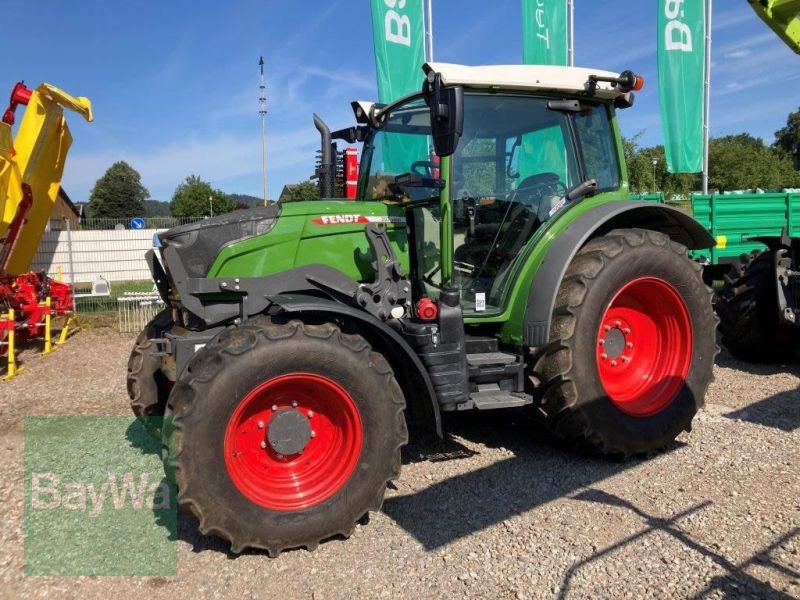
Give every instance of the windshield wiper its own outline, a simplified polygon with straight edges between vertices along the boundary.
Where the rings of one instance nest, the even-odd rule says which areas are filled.
[[[598,185],[596,179],[591,178],[586,180],[570,189],[567,193],[565,197],[568,202],[571,202],[593,194],[596,192]]]

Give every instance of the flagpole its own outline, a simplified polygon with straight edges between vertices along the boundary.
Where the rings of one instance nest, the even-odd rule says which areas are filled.
[[[705,83],[704,106],[704,152],[702,182],[702,194],[708,194],[709,186],[709,151],[710,129],[710,117],[711,63],[712,31],[712,10],[713,0],[706,0],[706,28],[705,51]]]
[[[427,62],[434,62],[433,31],[433,26],[432,3],[433,0],[422,0],[426,5],[426,22],[427,30],[426,34],[427,44]]]
[[[574,66],[574,0],[567,0],[568,10],[568,63],[570,67]]]
[[[262,164],[263,204],[267,207],[267,168],[266,145],[266,117],[267,113],[266,98],[266,88],[264,80],[264,62],[262,56],[259,60],[260,77],[259,94],[259,112],[261,119]]]

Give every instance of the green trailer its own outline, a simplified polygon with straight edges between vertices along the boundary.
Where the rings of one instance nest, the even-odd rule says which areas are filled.
[[[692,194],[691,205],[694,218],[708,230],[716,241],[716,245],[710,248],[694,252],[694,257],[715,268],[713,279],[721,279],[723,274],[727,272],[731,264],[738,263],[741,257],[766,250],[768,245],[759,238],[778,238],[786,232],[790,237],[800,237],[800,192],[783,192],[779,193],[716,194],[710,195]]]
[[[709,283],[722,280],[723,284],[715,299],[723,344],[738,358],[755,361],[770,361],[786,359],[796,352],[800,338],[797,334],[797,326],[800,319],[800,284],[797,269],[800,246],[800,194],[796,189],[778,193],[692,195],[692,214],[710,233],[716,242],[715,246],[692,252],[693,258],[704,264],[704,279]]]

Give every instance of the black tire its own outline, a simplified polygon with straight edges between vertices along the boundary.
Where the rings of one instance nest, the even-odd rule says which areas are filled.
[[[163,417],[170,389],[169,381],[160,370],[161,363],[159,358],[151,355],[157,349],[151,340],[158,338],[173,325],[170,309],[166,309],[154,317],[145,327],[137,338],[128,361],[127,376],[127,388],[132,411],[152,435],[160,440],[160,420],[151,417]]]
[[[344,334],[334,324],[310,325],[295,321],[283,323],[260,317],[238,327],[226,330],[195,355],[170,394],[164,436],[166,472],[177,480],[179,507],[197,517],[201,534],[211,534],[228,540],[234,553],[250,547],[264,549],[273,557],[288,548],[304,547],[313,551],[320,541],[336,536],[350,536],[355,526],[370,511],[380,511],[387,483],[399,475],[401,463],[400,449],[409,440],[404,416],[405,400],[388,362],[360,336]],[[255,502],[244,495],[233,481],[224,461],[226,430],[240,403],[256,388],[282,376],[306,372],[335,382],[351,397],[361,419],[362,445],[354,470],[333,495],[303,510],[275,510]]]
[[[790,358],[797,351],[800,332],[793,326],[780,322],[774,266],[774,252],[768,251],[742,256],[740,263],[732,266],[716,299],[716,309],[720,319],[720,328],[723,345],[737,358],[753,362],[774,362]]]
[[[700,266],[688,259],[686,248],[672,241],[663,233],[636,229],[621,229],[592,240],[580,250],[568,268],[557,295],[549,343],[534,353],[533,375],[540,383],[538,413],[546,427],[568,443],[598,453],[626,458],[632,455],[645,454],[665,448],[684,430],[690,430],[692,419],[703,403],[705,394],[712,377],[713,361],[717,350],[715,339],[716,319],[712,309],[711,290],[704,285]],[[654,278],[668,284],[685,305],[692,334],[692,358],[685,378],[676,380],[674,397],[654,414],[632,415],[622,411],[609,396],[601,379],[598,354],[599,332],[606,312],[621,288],[641,278]]]

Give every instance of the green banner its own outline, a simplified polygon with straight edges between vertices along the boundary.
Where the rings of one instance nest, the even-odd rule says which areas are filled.
[[[380,103],[389,103],[422,89],[423,78],[422,66],[425,60],[424,41],[423,0],[371,0],[374,46],[379,98]],[[408,171],[410,163],[427,155],[427,141],[424,137],[399,134],[384,134],[382,138],[383,171],[387,173],[400,174]]]
[[[172,576],[177,575],[177,501],[175,483],[166,479],[160,457],[161,445],[147,430],[144,424],[131,417],[62,416],[58,417],[24,417],[24,575],[29,576]],[[151,424],[160,428],[162,419],[152,417]]]
[[[523,63],[531,65],[535,64],[564,66],[568,64],[568,25],[567,4],[566,0],[522,0],[523,24]]]
[[[523,24],[523,63],[531,65],[543,65],[564,66],[568,65],[568,33],[567,0],[522,0]],[[567,181],[566,150],[563,136],[560,127],[556,126],[529,133],[523,136],[518,162],[519,182],[532,175],[547,172],[555,172],[568,187],[572,183]]]
[[[674,173],[695,173],[703,170],[704,78],[705,47],[704,43],[705,29],[705,0],[659,0],[658,39],[658,66],[661,115],[668,171]]]

